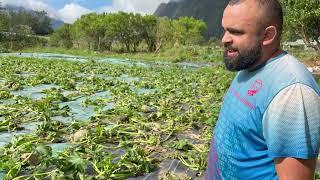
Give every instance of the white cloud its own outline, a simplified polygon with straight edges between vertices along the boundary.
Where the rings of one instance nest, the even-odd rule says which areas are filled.
[[[2,5],[8,5],[21,6],[26,8],[29,9],[37,11],[46,11],[48,14],[48,16],[53,18],[57,18],[57,15],[55,10],[48,5],[38,0],[1,0]]]
[[[85,8],[77,4],[73,3],[69,4],[66,4],[62,9],[58,10],[57,15],[61,20],[67,23],[72,23],[82,15],[85,14],[92,12],[92,10]]]
[[[72,23],[78,18],[82,15],[89,13],[94,11],[81,6],[78,3],[89,0],[72,0],[71,3],[65,5],[62,9],[56,10],[45,2],[44,0],[0,0],[3,5],[8,5],[21,6],[30,9],[38,11],[42,11],[43,10],[47,12],[49,16],[53,18],[60,19],[67,23]],[[112,5],[103,7],[96,10],[99,12],[116,12],[121,11],[128,12],[132,12],[144,14],[153,14],[156,9],[160,3],[166,3],[171,0],[112,0]]]
[[[156,9],[160,3],[166,3],[170,0],[113,0],[111,6],[107,6],[103,7],[98,11],[101,12],[114,12],[121,11],[128,12],[132,12],[144,14],[153,14]]]
[[[78,18],[82,15],[85,14],[92,12],[92,10],[90,10],[79,5],[75,3],[66,4],[63,8],[57,11],[45,3],[40,0],[1,0],[2,5],[8,5],[21,6],[25,8],[37,11],[45,11],[47,12],[49,17],[62,20],[63,21],[67,23],[72,23]]]

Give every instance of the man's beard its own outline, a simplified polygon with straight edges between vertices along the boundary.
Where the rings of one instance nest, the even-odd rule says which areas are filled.
[[[252,48],[247,51],[242,52],[238,51],[238,56],[233,59],[228,57],[227,55],[228,49],[234,49],[234,48],[226,46],[225,48],[224,57],[224,61],[226,68],[230,71],[238,71],[250,68],[257,60],[261,58],[262,54],[262,49],[260,45],[256,45],[258,46]]]

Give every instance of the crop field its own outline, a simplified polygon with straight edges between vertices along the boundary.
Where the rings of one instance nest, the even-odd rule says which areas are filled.
[[[233,73],[228,73],[222,66],[209,64],[142,62],[114,59],[95,59],[67,56],[44,54],[40,58],[30,54],[11,54],[0,57],[0,179],[136,179],[147,178],[154,179],[158,178],[169,179],[193,179],[202,175],[206,167],[207,156],[212,130],[218,115],[223,95],[233,77]]]

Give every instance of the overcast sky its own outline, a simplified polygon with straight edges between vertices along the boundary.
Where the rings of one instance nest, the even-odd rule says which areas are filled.
[[[3,5],[11,5],[20,6],[37,11],[42,10],[46,11],[50,17],[54,18],[59,19],[67,23],[72,23],[78,18],[82,15],[87,13],[94,12],[99,12],[97,13],[106,12],[115,12],[120,11],[131,12],[135,12],[145,14],[152,14],[156,9],[160,3],[164,2],[168,2],[170,0],[0,0]]]

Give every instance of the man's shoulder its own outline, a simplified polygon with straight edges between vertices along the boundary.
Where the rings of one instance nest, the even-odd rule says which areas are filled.
[[[277,59],[271,66],[272,67],[273,67],[275,71],[279,71],[276,73],[284,73],[284,75],[286,75],[290,74],[292,78],[295,78],[300,75],[304,75],[305,72],[308,72],[307,68],[294,56],[286,53],[286,54]]]
[[[262,67],[257,70],[253,71],[244,70],[239,72],[235,78],[236,82],[243,83],[247,82],[251,83],[250,80],[253,79],[261,79],[269,85],[285,85],[286,83],[290,83],[307,81],[313,79],[312,75],[302,63],[295,57],[286,53],[284,53],[267,61]]]
[[[275,86],[279,85],[284,87],[294,84],[298,83],[306,85],[318,91],[319,91],[319,88],[312,74],[297,58],[292,55],[288,54],[285,54],[285,55],[281,57],[276,61],[273,62],[273,64],[270,64],[270,68],[268,72],[265,75],[270,77],[270,85],[274,85]]]
[[[243,95],[245,94],[249,101],[263,109],[265,109],[275,96],[283,90],[293,85],[303,85],[309,87],[314,90],[316,94],[320,95],[320,90],[318,85],[311,73],[307,69],[298,59],[291,55],[287,54],[284,54],[280,56],[272,59],[265,66],[254,72],[244,71],[239,72],[236,77],[232,84],[232,88],[237,90]]]

